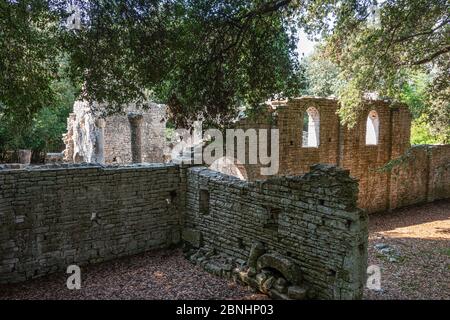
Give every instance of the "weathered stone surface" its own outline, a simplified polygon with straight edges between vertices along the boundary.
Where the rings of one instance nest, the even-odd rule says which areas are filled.
[[[268,279],[268,275],[265,273],[261,273],[263,272],[259,273],[258,273],[255,278],[256,282],[258,286],[259,287],[261,288],[264,282]]]
[[[287,295],[287,294],[279,292],[279,291],[275,289],[271,289],[269,292],[269,295],[272,299],[277,300],[291,300]]]
[[[274,289],[281,293],[287,293],[287,282],[284,278],[280,277],[275,281],[275,282],[273,286]]]
[[[216,248],[217,252],[241,261],[241,270],[234,272],[234,277],[247,284],[260,288],[254,276],[263,271],[243,264],[252,263],[253,259],[248,259],[255,251],[245,244],[263,243],[268,255],[276,253],[293,262],[300,268],[301,272],[290,272],[289,281],[301,281],[293,275],[303,275],[303,280],[309,287],[309,292],[314,292],[314,297],[322,299],[361,299],[363,286],[366,277],[367,259],[367,214],[356,208],[357,182],[349,176],[349,171],[325,165],[313,166],[312,171],[302,176],[274,177],[265,181],[248,182],[199,167],[189,168],[187,174],[185,227],[201,231],[203,245]],[[206,189],[209,193],[209,214],[205,215],[200,212],[200,189]],[[286,296],[288,283],[277,287],[278,292]],[[270,220],[276,223],[276,228],[269,230],[265,227]],[[271,211],[277,213],[277,220],[270,216]],[[274,267],[279,272],[283,265]],[[336,277],[329,277],[330,272],[334,273]]]
[[[300,268],[296,263],[285,257],[279,254],[275,253],[268,253],[270,254],[265,254],[258,258],[257,265],[257,270],[260,271],[265,268],[269,268],[274,269],[278,271],[290,282],[294,284],[300,284],[302,281],[302,272]]]
[[[268,294],[270,290],[274,285],[275,281],[276,283],[276,278],[273,276],[269,276],[266,281],[264,281],[260,288],[260,291],[266,294]]]
[[[142,163],[142,130],[143,114],[134,112],[129,112],[127,116],[130,124],[131,139],[130,137],[131,149],[132,163]]]
[[[306,298],[307,296],[307,288],[298,286],[290,286],[287,291],[287,294],[289,298],[296,300],[302,300]]]
[[[114,166],[51,164],[37,167],[29,167],[13,170],[5,168],[0,171],[0,282],[15,282],[66,269],[69,264],[83,265],[135,254],[153,249],[166,248],[180,241],[178,234],[181,230],[181,201],[176,199],[168,203],[172,191],[180,189],[180,171],[177,165],[134,165],[119,167]]]
[[[143,117],[141,129],[141,162],[165,162],[169,159],[164,155],[167,150],[165,129],[166,123],[166,106],[149,102],[146,109],[138,108],[134,103],[124,106],[124,113],[105,117],[104,123],[99,122],[103,116],[104,106],[96,103],[91,107],[86,101],[76,101],[73,108],[73,112],[67,120],[68,128],[63,140],[66,146],[64,153],[64,161],[79,163],[83,162],[96,163],[132,163],[131,137],[132,133],[126,113],[131,112],[139,112]]]
[[[257,275],[257,272],[256,267],[250,267],[248,270],[248,276],[253,277]]]
[[[247,264],[251,268],[256,268],[257,260],[259,257],[265,253],[265,249],[263,244],[260,242],[258,241],[253,243],[251,248]]]

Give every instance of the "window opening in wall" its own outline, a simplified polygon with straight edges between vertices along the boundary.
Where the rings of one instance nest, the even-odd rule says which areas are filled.
[[[239,250],[240,249],[245,249],[245,245],[243,239],[241,238],[237,238],[237,242]]]
[[[303,121],[302,143],[302,147],[319,147],[320,131],[320,118],[318,110],[313,107],[309,107],[304,114]]]
[[[209,214],[209,208],[210,196],[209,191],[204,189],[200,189],[199,200],[199,207],[200,213],[205,214]]]
[[[369,112],[369,113],[366,124],[366,145],[376,145],[378,144],[379,136],[379,118],[377,112],[373,110]]]

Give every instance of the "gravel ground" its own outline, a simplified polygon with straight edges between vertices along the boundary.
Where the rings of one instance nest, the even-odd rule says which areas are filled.
[[[401,209],[395,212],[370,215],[369,240],[369,265],[375,264],[381,267],[381,290],[377,292],[366,289],[365,294],[365,299],[450,299],[450,199],[419,206]],[[379,247],[388,246],[387,254],[381,250],[377,249],[375,245]]]
[[[82,268],[82,290],[68,290],[65,285],[68,274],[60,273],[14,285],[0,285],[0,299],[265,299],[265,296],[205,272],[185,259],[180,250],[168,251],[147,252],[146,253]],[[365,299],[450,299],[450,200],[403,209],[393,212],[370,215],[369,256],[369,265],[378,265],[381,269],[381,291],[365,290]]]
[[[67,299],[160,299],[164,300],[175,299],[245,299],[249,300],[266,299],[264,295],[255,293],[251,290],[205,272],[185,259],[180,250],[169,251],[164,250],[151,252],[81,268],[82,286],[81,290],[68,290],[66,286],[67,274],[60,273],[18,284],[10,285],[0,285],[0,299]]]

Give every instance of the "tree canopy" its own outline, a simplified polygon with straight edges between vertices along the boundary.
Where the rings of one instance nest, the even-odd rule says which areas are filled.
[[[338,92],[341,103],[340,115],[344,123],[352,124],[365,92],[371,91],[400,100],[404,88],[413,74],[419,72],[427,74],[431,79],[427,85],[428,121],[432,121],[438,133],[447,136],[449,128],[449,51],[450,47],[449,2],[442,0],[386,0],[378,4],[371,0],[336,1],[332,0],[260,0],[244,1],[222,0],[140,0],[118,1],[114,0],[76,1],[81,9],[81,30],[66,30],[63,23],[67,17],[66,1],[24,0],[20,1],[2,1],[0,5],[0,98],[3,115],[12,114],[22,118],[48,105],[55,96],[51,84],[57,74],[55,65],[60,55],[67,54],[69,58],[69,74],[76,87],[82,88],[81,95],[91,101],[108,102],[110,112],[118,112],[122,104],[132,100],[143,101],[149,96],[169,105],[176,124],[181,126],[200,116],[213,123],[223,123],[233,118],[239,107],[246,106],[250,109],[257,109],[260,103],[272,97],[290,97],[300,94],[306,85],[303,71],[296,53],[298,31],[302,28],[312,37],[320,37],[324,45],[323,56],[337,67],[339,80],[344,84]]]

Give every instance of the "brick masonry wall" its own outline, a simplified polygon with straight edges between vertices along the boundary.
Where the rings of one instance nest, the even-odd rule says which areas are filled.
[[[406,156],[407,158],[398,165],[394,166],[392,169],[390,185],[390,206],[393,208],[397,208],[410,205],[417,203],[422,203],[427,201],[427,182],[429,174],[428,169],[428,157],[426,148],[418,147],[413,147]]]
[[[180,236],[182,198],[179,192],[181,178],[179,166],[173,165],[150,165],[115,167],[68,165],[61,165],[19,170],[0,169],[0,282],[17,282],[65,269],[70,264],[82,265],[134,254],[152,249],[163,248],[179,242]]]
[[[269,252],[281,254],[300,266],[305,280],[312,290],[314,297],[325,299],[348,299],[361,298],[366,274],[367,262],[367,215],[356,207],[357,195],[357,182],[349,176],[348,171],[319,164],[302,177],[273,177],[266,181],[248,182],[200,167],[189,169],[187,177],[187,193],[185,223],[185,234],[190,235],[196,234],[195,238],[200,246],[211,247],[231,257],[247,260],[253,241],[262,241]],[[201,193],[209,192],[209,210],[206,214],[201,208]],[[272,210],[279,212],[274,226],[270,216]]]

